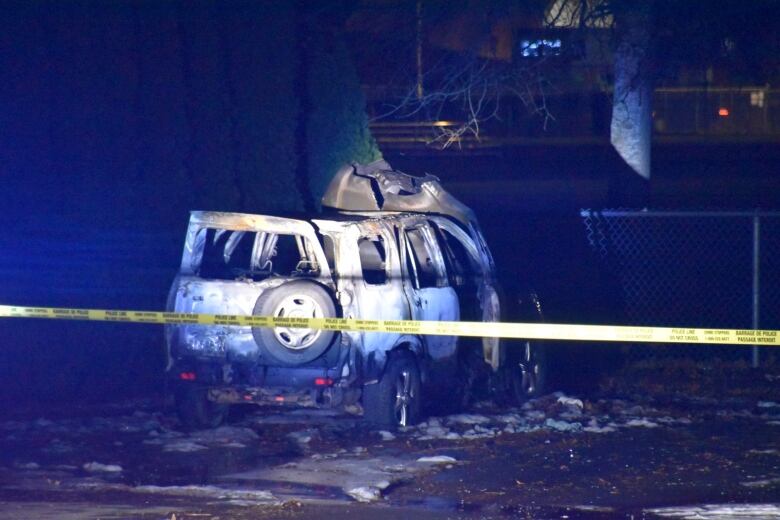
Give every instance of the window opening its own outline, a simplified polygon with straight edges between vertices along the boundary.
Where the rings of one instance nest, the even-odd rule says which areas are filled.
[[[561,39],[551,38],[549,39],[524,39],[520,40],[519,48],[520,54],[524,57],[534,58],[536,57],[555,56],[561,54]]]
[[[205,234],[203,245],[203,250],[199,270],[199,275],[206,278],[229,279],[235,278],[236,272],[250,269],[254,234],[237,231],[210,228],[200,231]]]
[[[359,239],[358,244],[361,265],[363,278],[367,284],[376,285],[381,285],[387,283],[386,260],[386,252],[383,239],[377,236],[375,237],[364,237]]]
[[[198,248],[202,248],[196,271],[202,278],[229,279],[249,278],[259,280],[272,276],[319,276],[319,268],[311,246],[305,238],[297,235],[281,235],[263,232],[258,233],[207,228],[201,231],[196,243]]]
[[[424,288],[437,287],[443,278],[438,271],[437,267],[422,228],[415,228],[406,230],[407,246],[407,265],[412,262],[410,273],[416,280],[416,286],[420,289]]]
[[[440,243],[451,284],[458,286],[470,283],[475,283],[481,272],[480,265],[462,242],[448,230],[436,227],[436,232],[437,238]]]

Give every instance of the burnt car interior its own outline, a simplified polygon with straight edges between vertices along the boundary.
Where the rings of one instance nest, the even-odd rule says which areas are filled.
[[[262,232],[257,233],[209,228],[204,228],[197,242],[202,249],[201,254],[193,256],[193,267],[198,276],[205,278],[230,280],[244,278],[258,281],[273,276],[318,277],[320,270],[315,257],[307,240],[299,235],[289,234],[278,234]]]
[[[412,228],[405,231],[407,247],[407,267],[417,289],[436,287],[441,286],[443,281],[441,276],[433,259],[422,228]]]
[[[477,280],[481,275],[481,269],[477,260],[469,253],[461,242],[448,231],[439,227],[435,227],[435,232],[444,256],[445,265],[447,266],[450,282],[453,287],[457,287],[467,285],[476,285]]]

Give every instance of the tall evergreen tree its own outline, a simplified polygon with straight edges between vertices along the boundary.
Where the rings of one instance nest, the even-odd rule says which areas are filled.
[[[301,94],[304,110],[303,114],[305,158],[303,165],[305,181],[311,194],[310,204],[318,208],[320,199],[332,177],[342,165],[355,162],[366,163],[381,158],[381,153],[369,129],[366,111],[366,102],[355,67],[342,35],[334,24],[330,24],[321,17],[308,15],[299,24],[299,43],[301,54],[301,74],[299,79],[304,87]]]

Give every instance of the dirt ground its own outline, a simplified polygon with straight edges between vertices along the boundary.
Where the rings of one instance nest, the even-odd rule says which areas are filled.
[[[397,432],[376,432],[365,427],[358,415],[335,411],[246,408],[235,410],[228,425],[209,431],[184,433],[164,401],[154,399],[91,406],[25,408],[7,412],[0,426],[0,518],[71,519],[178,519],[319,518],[336,515],[343,518],[780,518],[780,371],[774,365],[756,370],[737,363],[673,363],[640,363],[614,374],[597,390],[579,395],[549,394],[513,409],[501,409],[486,401],[461,414],[428,418],[423,424]]]

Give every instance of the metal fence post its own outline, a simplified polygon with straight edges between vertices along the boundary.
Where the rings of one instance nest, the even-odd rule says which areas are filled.
[[[752,325],[753,329],[759,329],[760,317],[760,311],[759,307],[760,303],[760,217],[757,211],[753,217],[753,274],[752,305],[753,309],[752,316]],[[755,344],[752,349],[752,368],[758,368],[759,363],[759,347]]]

